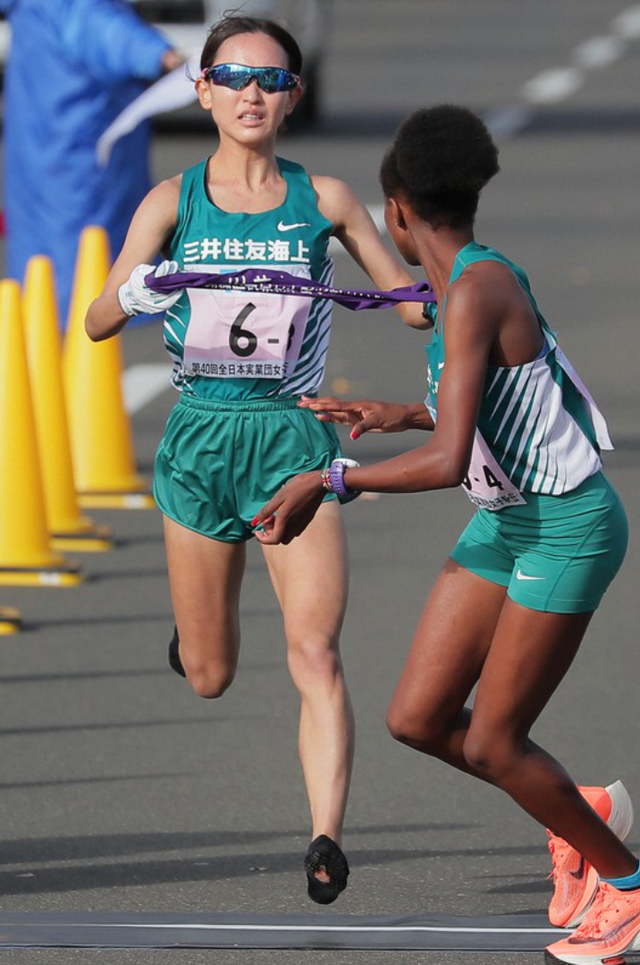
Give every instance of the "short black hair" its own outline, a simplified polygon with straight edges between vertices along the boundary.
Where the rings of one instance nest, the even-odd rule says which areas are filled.
[[[418,216],[436,228],[441,226],[458,227],[472,225],[475,218],[480,191],[499,170],[498,150],[485,123],[469,109],[454,105],[443,104],[417,110],[402,123],[391,146],[383,158],[380,173],[381,186],[386,197],[402,194]]]
[[[201,54],[201,70],[212,66],[218,50],[223,43],[231,37],[246,33],[263,33],[275,40],[284,50],[287,55],[289,69],[294,73],[300,75],[302,68],[302,56],[300,48],[296,40],[286,29],[276,22],[266,19],[235,14],[228,14],[218,21],[211,27]]]

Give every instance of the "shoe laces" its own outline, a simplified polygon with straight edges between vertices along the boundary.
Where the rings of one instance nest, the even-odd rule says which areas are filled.
[[[551,855],[552,865],[552,872],[546,877],[554,879],[565,870],[565,867],[569,862],[573,855],[577,853],[574,848],[570,845],[562,838],[547,830],[549,836],[548,849]]]
[[[601,883],[593,902],[581,924],[571,938],[581,940],[598,939],[605,932],[609,923],[618,916],[619,905],[624,906],[627,897],[625,893],[613,888],[605,883]]]

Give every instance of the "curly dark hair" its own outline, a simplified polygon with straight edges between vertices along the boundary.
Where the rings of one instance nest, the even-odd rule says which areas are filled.
[[[443,104],[417,110],[402,123],[391,146],[384,156],[380,171],[380,182],[386,198],[399,194],[405,197],[417,215],[435,228],[444,226],[456,228],[473,225],[481,189],[499,171],[498,150],[489,131],[481,119],[469,109],[454,105]]]
[[[263,33],[275,40],[284,50],[287,54],[290,70],[294,73],[300,75],[302,68],[302,56],[298,43],[290,33],[279,24],[271,20],[242,15],[234,13],[228,13],[211,27],[201,54],[201,70],[211,66],[221,45],[229,38],[243,33]]]

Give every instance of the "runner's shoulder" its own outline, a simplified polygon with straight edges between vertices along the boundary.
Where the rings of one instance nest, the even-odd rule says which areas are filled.
[[[161,181],[150,190],[141,204],[138,210],[145,220],[150,219],[165,225],[175,225],[177,221],[182,175],[177,176]]]

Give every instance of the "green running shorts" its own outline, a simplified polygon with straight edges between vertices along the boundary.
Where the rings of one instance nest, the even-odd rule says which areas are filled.
[[[619,496],[602,473],[598,472],[586,480],[575,490],[556,496],[524,493],[527,503],[494,512],[479,509],[463,532],[451,555],[458,564],[487,580],[507,587],[509,597],[522,606],[545,612],[574,613],[595,611],[623,561],[628,543],[628,527],[626,515]]]
[[[326,468],[341,452],[334,425],[319,422],[310,410],[297,408],[297,398],[233,402],[219,402],[194,398],[183,394],[170,414],[155,460],[154,496],[161,511],[176,522],[207,537],[227,542],[243,542],[252,538],[251,520],[285,482],[296,474]],[[335,495],[327,493],[325,499],[335,499]]]

